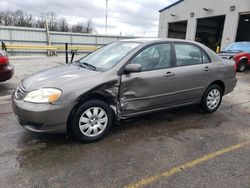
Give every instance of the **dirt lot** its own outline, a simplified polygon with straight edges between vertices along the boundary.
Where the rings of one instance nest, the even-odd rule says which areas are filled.
[[[238,83],[234,92],[224,97],[221,107],[215,114],[202,114],[196,106],[166,111],[130,120],[115,126],[104,140],[90,144],[82,144],[63,134],[41,134],[30,132],[19,126],[12,112],[9,95],[23,77],[42,69],[63,64],[65,59],[61,58],[12,58],[16,71],[15,77],[11,80],[0,84],[0,173],[1,187],[110,187],[181,187],[234,187],[250,187],[250,71],[238,74]]]

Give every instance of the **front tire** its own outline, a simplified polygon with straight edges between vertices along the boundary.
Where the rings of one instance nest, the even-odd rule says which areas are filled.
[[[114,113],[113,111],[108,104],[102,101],[98,100],[92,100],[84,103],[79,106],[76,110],[69,123],[70,128],[73,135],[75,137],[79,140],[83,142],[94,142],[101,139],[107,134],[111,127],[114,121]]]
[[[201,103],[201,107],[204,112],[208,113],[212,113],[216,111],[219,107],[221,103],[222,99],[222,95],[223,95],[222,89],[219,85],[215,84],[209,86],[205,92],[202,98]]]

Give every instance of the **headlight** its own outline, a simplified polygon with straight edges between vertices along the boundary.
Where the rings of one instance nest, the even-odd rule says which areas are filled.
[[[61,93],[62,92],[58,89],[52,88],[43,88],[41,89],[32,91],[26,94],[25,98],[24,96],[24,101],[28,102],[39,103],[45,103],[54,102],[60,97]]]

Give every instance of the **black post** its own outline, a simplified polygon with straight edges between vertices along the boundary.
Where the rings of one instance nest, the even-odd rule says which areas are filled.
[[[7,51],[6,46],[4,42],[1,42],[2,49],[3,51]]]
[[[66,64],[68,64],[68,43],[65,43],[65,47],[66,59]]]
[[[74,56],[75,55],[75,51],[73,49],[71,52],[71,61],[69,62],[73,62]]]
[[[71,50],[71,61],[69,62],[73,62],[75,54],[77,53],[77,50]]]

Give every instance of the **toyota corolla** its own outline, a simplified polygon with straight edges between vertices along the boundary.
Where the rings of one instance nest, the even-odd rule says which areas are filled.
[[[210,113],[214,112],[219,108],[223,96],[233,91],[236,84],[235,69],[235,63],[221,58],[211,50],[205,46],[199,43],[189,41],[173,39],[133,39],[111,43],[80,59],[68,64],[36,73],[22,80],[19,86],[14,92],[12,97],[13,109],[16,116],[21,125],[30,130],[39,132],[58,131],[64,131],[85,142],[90,142],[98,140],[104,137],[108,132],[116,120],[120,120],[175,107],[190,105],[199,104],[204,112]]]

